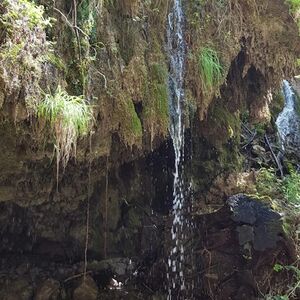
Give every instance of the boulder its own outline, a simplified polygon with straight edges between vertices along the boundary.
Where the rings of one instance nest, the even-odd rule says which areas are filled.
[[[60,283],[57,281],[53,279],[47,279],[38,286],[35,295],[34,300],[55,300],[59,299],[60,295]]]
[[[243,245],[249,242],[253,245],[253,249],[259,251],[264,251],[268,249],[275,249],[278,241],[282,240],[282,236],[284,235],[282,222],[280,214],[276,212],[262,202],[251,198],[242,194],[238,194],[229,198],[226,204],[229,208],[231,212],[231,219],[238,224],[236,228],[238,234],[239,244]]]
[[[295,259],[293,252],[293,245],[284,232],[283,227],[283,222],[280,214],[275,211],[265,203],[261,201],[243,194],[238,194],[228,198],[221,209],[215,212],[195,217],[195,227],[199,233],[194,238],[197,245],[196,251],[200,254],[195,257],[198,275],[200,273],[199,284],[202,288],[200,295],[203,299],[210,298],[218,300],[231,299],[258,299],[261,293],[267,293],[269,288],[268,282],[260,279],[270,276],[270,280],[278,281],[282,282],[283,278],[277,278],[277,273],[273,271],[274,264],[277,260],[286,265],[291,264]]]
[[[85,277],[87,278],[81,280],[76,288],[74,289],[73,294],[73,300],[96,300],[98,295],[98,289],[97,285],[92,277],[88,276]]]

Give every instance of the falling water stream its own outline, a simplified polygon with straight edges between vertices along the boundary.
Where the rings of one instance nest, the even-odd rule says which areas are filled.
[[[183,173],[184,151],[184,132],[183,107],[185,95],[184,90],[184,77],[185,69],[186,47],[184,37],[184,18],[181,0],[174,0],[174,4],[168,17],[167,40],[167,48],[170,62],[169,81],[169,90],[170,122],[170,133],[173,144],[175,156],[175,167],[173,187],[173,208],[172,210],[173,220],[171,232],[172,236],[172,248],[168,260],[168,299],[178,299],[179,292],[185,290],[184,265],[184,261],[185,255],[184,250],[184,241],[185,237],[184,228],[185,222],[184,213],[184,186]]]
[[[296,108],[296,96],[289,82],[285,80],[283,82],[283,92],[285,99],[285,105],[283,111],[279,115],[276,121],[276,123],[281,144],[282,150],[285,151],[287,147],[292,147],[296,149],[300,149],[300,118]]]

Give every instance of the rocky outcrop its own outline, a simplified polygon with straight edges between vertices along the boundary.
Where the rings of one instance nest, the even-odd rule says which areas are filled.
[[[291,240],[284,233],[281,216],[263,203],[242,194],[238,194],[229,198],[224,207],[217,212],[196,217],[196,221],[199,234],[194,235],[199,239],[195,251],[199,253],[197,266],[199,267],[198,274],[202,274],[200,278],[202,290],[202,297],[210,299],[239,299],[243,298],[252,299],[257,299],[261,294],[267,294],[271,288],[268,284],[268,279],[274,283],[281,279],[273,270],[273,266],[278,259],[286,264],[292,263],[296,259]]]

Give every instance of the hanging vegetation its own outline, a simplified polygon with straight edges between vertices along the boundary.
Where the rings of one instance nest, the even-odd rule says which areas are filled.
[[[223,68],[221,64],[217,53],[214,49],[207,47],[203,47],[200,52],[198,56],[198,64],[201,76],[203,90],[205,94],[210,94],[218,88],[223,79]]]
[[[44,100],[38,105],[37,112],[38,117],[46,120],[49,124],[54,135],[55,141],[55,148],[57,163],[62,162],[63,169],[65,168],[71,156],[76,156],[76,146],[78,138],[88,133],[92,119],[92,113],[91,106],[89,106],[83,96],[71,96],[59,86],[54,94],[47,94]]]
[[[0,17],[0,29],[2,33],[4,41],[0,48],[0,74],[6,86],[7,93],[11,94],[22,89],[25,94],[25,103],[27,108],[28,114],[32,114],[40,98],[40,92],[39,83],[42,73],[43,64],[50,49],[50,43],[46,41],[46,36],[45,29],[51,25],[51,19],[44,17],[44,8],[35,4],[28,0],[4,0],[0,5],[0,10],[4,12]]]

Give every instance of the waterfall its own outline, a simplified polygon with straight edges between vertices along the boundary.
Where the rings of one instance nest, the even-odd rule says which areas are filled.
[[[168,272],[167,276],[168,282],[168,299],[178,298],[179,292],[185,290],[185,282],[183,266],[185,254],[184,251],[184,241],[185,237],[184,228],[185,222],[184,213],[184,190],[183,173],[184,151],[184,128],[183,105],[185,96],[184,89],[184,77],[185,69],[186,47],[184,37],[184,18],[181,0],[174,0],[174,4],[168,17],[167,40],[167,48],[169,56],[170,69],[169,74],[169,96],[170,118],[170,133],[173,144],[175,156],[175,167],[173,189],[173,205],[172,214],[173,220],[171,232],[172,240],[172,248],[168,260]]]
[[[296,96],[289,82],[285,80],[283,82],[283,92],[285,99],[285,105],[283,111],[279,115],[276,121],[276,125],[278,130],[278,133],[282,149],[284,151],[291,147],[295,149],[300,149],[300,118],[297,112],[296,107]]]

